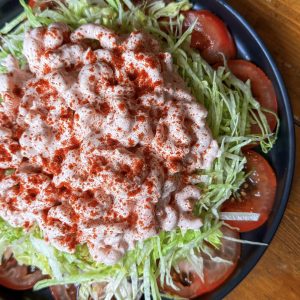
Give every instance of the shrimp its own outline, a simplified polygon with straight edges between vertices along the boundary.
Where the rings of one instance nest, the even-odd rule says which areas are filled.
[[[49,65],[54,65],[59,66],[63,65],[59,56],[53,51],[61,46],[66,38],[69,34],[69,28],[66,24],[60,23],[54,23],[46,27],[39,27],[25,33],[23,48],[23,53],[27,59],[29,66],[30,70],[34,73],[41,75],[45,73],[45,67],[49,69]]]
[[[9,129],[4,127],[0,127],[0,142],[1,140],[0,149],[0,167],[1,169],[14,168],[18,167],[21,164],[23,157],[21,153],[21,149],[19,144],[17,143],[19,142],[14,141],[12,137],[12,131]]]
[[[172,102],[168,102],[165,106],[167,111],[167,115],[157,126],[155,136],[152,142],[151,146],[157,153],[160,157],[166,160],[166,163],[169,169],[170,174],[177,172],[181,169],[181,165],[178,161],[182,161],[189,152],[190,148],[191,138],[187,133],[185,129],[184,120],[184,113],[181,107]]]
[[[164,213],[158,214],[158,216],[160,223],[161,228],[166,231],[170,231],[177,227],[178,221],[178,213],[176,209],[169,205],[168,205],[164,207],[163,212]]]
[[[155,52],[155,54],[159,52],[161,48],[157,40],[154,39],[149,35],[145,33],[144,33],[136,31],[130,33],[126,40],[122,43],[122,47],[127,50],[131,51],[148,52],[149,49],[151,49],[151,53]]]
[[[21,152],[23,156],[34,160],[34,162],[36,157],[38,164],[43,165],[42,161],[42,157],[48,157],[50,154],[48,146],[50,146],[54,137],[53,133],[50,127],[42,120],[40,115],[33,113],[27,115],[28,121],[27,121],[31,126],[26,129],[20,137],[19,141],[21,148]]]
[[[154,55],[150,54],[143,54],[142,57],[144,59],[138,59],[139,55],[140,54],[137,54],[133,51],[125,51],[122,55],[123,60],[124,58],[124,68],[127,74],[131,74],[136,75],[135,73],[140,74],[143,79],[144,79],[145,75],[150,81],[152,85],[157,85],[162,83],[163,79],[161,72],[161,67],[158,59]],[[148,62],[150,61],[151,63]]]
[[[59,206],[54,207],[49,210],[45,217],[45,213],[39,213],[36,217],[38,225],[42,229],[45,236],[53,246],[60,250],[69,253],[75,253],[76,237],[74,234],[76,227],[74,221],[70,221],[74,218],[72,209],[64,204]],[[70,227],[68,223],[72,225]]]
[[[35,213],[42,210],[51,208],[54,204],[58,202],[59,198],[57,193],[55,197],[47,195],[47,190],[51,182],[50,178],[43,174],[39,173],[23,173],[17,172],[18,179],[18,183],[20,187],[20,192],[17,197],[17,205],[18,209],[31,212],[31,213]]]
[[[83,188],[83,183],[82,183],[84,176],[84,175],[80,168],[76,168],[80,163],[80,154],[78,149],[68,151],[64,157],[62,162],[60,166],[59,167],[59,172],[54,172],[53,182],[55,186],[60,187],[64,186],[64,184],[70,185],[73,189]]]
[[[9,195],[9,198],[4,199],[0,198],[0,217],[4,219],[5,220],[9,220],[8,222],[11,226],[16,227],[24,227],[26,224],[26,227],[30,227],[34,223],[35,219],[33,214],[29,214],[29,213],[25,211],[21,211],[17,209],[12,209],[11,200],[15,200],[15,195],[10,194],[12,195]]]
[[[105,63],[98,62],[95,64],[89,65],[85,65],[81,70],[78,76],[80,88],[83,93],[95,95],[100,94],[100,95],[104,92],[107,87],[111,85],[111,82],[114,78],[114,74],[111,68]]]
[[[212,139],[211,134],[210,136],[207,126],[199,127],[194,124],[191,127],[196,136],[196,140],[195,144],[191,147],[190,152],[186,157],[186,161],[188,165],[187,170],[191,173],[197,169],[206,169],[210,167],[213,161],[219,154],[219,147],[216,141]]]
[[[76,110],[76,112],[74,116],[74,125],[73,130],[78,141],[88,142],[92,139],[86,139],[86,137],[90,137],[94,133],[97,128],[101,128],[101,126],[103,122],[104,117],[96,111],[94,107],[88,104],[84,106],[83,106]],[[84,148],[83,151],[90,148],[86,145],[89,148]]]
[[[105,49],[113,49],[117,47],[118,43],[118,36],[112,31],[106,28],[99,25],[93,24],[84,24],[72,33],[70,38],[73,43],[77,43],[82,40],[85,39],[94,39],[99,41],[101,46]]]
[[[191,212],[194,206],[194,202],[199,199],[200,199],[200,191],[196,186],[192,186],[191,185],[184,187],[181,191],[176,193],[175,196],[175,202],[177,206],[181,212]]]
[[[3,100],[1,104],[3,112],[12,120],[15,121],[22,95],[22,86],[33,76],[29,72],[25,71],[19,69],[18,61],[12,56],[8,55],[4,61],[3,65],[7,68],[8,73],[4,74],[0,74],[0,97]]]
[[[96,220],[104,216],[111,208],[113,204],[112,197],[106,194],[98,188],[92,196],[87,193],[80,195],[71,201],[71,205],[74,210],[77,214],[82,216],[86,220],[90,220],[88,219]]]
[[[178,223],[177,226],[182,229],[186,230],[187,229],[193,229],[195,230],[201,228],[202,224],[202,222],[200,218],[198,217],[196,217],[189,213],[181,213],[179,217]]]

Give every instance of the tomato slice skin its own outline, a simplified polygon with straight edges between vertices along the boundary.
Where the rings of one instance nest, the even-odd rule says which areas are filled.
[[[187,29],[197,18],[198,20],[196,24],[192,33],[191,42],[191,47],[199,50],[201,55],[208,63],[213,64],[223,61],[222,53],[227,60],[232,59],[236,57],[236,47],[232,37],[227,27],[223,21],[218,17],[209,11],[205,10],[190,10],[183,13],[185,17],[184,24],[184,29]]]
[[[266,160],[258,153],[252,150],[248,150],[244,152],[247,159],[246,172],[252,172],[247,181],[247,187],[241,191],[241,198],[234,201],[228,200],[223,204],[222,211],[225,212],[247,212],[260,214],[260,217],[258,221],[226,221],[227,224],[239,228],[240,232],[245,232],[253,230],[265,223],[272,209],[275,198],[277,183],[276,176],[272,168]]]
[[[207,254],[203,254],[204,264],[204,283],[202,280],[193,269],[191,265],[185,261],[179,264],[179,269],[181,270],[181,274],[179,274],[174,271],[172,275],[174,284],[180,289],[176,290],[166,285],[161,290],[169,295],[192,299],[209,292],[215,289],[224,283],[236,268],[238,260],[240,256],[240,244],[229,240],[222,239],[223,243],[221,248],[219,249],[210,248],[210,254],[213,258],[218,256],[232,262],[232,264],[222,263],[218,262],[218,263],[211,260]],[[223,235],[238,239],[239,237],[239,233],[224,226],[222,228]],[[183,280],[182,277],[183,276],[188,279]]]
[[[36,269],[30,272],[29,271],[29,267],[24,265],[19,265],[15,259],[11,256],[6,259],[2,259],[2,263],[0,266],[0,285],[10,289],[17,290],[27,290],[32,289],[36,282],[42,279],[46,278],[41,272],[40,270]]]
[[[52,1],[48,1],[43,3],[42,1],[34,0],[29,0],[28,3],[28,4],[31,8],[35,8],[35,7],[39,6],[39,7],[42,11],[46,9],[47,8],[51,8],[53,6],[53,2]]]
[[[251,62],[244,60],[239,59],[235,60],[229,60],[227,63],[229,69],[236,77],[245,82],[250,79],[251,83],[251,87],[253,95],[257,101],[261,104],[261,106],[276,113],[277,113],[278,107],[275,89],[272,83],[265,73],[261,69]],[[269,113],[265,113],[271,131],[274,131],[277,123],[276,119],[273,115]],[[253,125],[251,129],[251,133],[257,134],[261,132],[259,127],[257,125]]]
[[[50,289],[52,295],[55,300],[76,300],[77,298],[78,290],[76,286],[72,284],[73,285],[61,285],[51,286]]]
[[[33,8],[36,4],[36,0],[29,0],[28,5]]]

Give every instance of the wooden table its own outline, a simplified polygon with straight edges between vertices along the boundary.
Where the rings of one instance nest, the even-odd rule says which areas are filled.
[[[226,300],[262,300],[266,299],[275,300],[286,300],[300,299],[300,150],[298,149],[296,156],[296,167],[292,191],[286,211],[279,229],[274,239],[263,257],[257,265],[242,283],[233,291],[227,296]],[[300,137],[300,0],[227,0],[227,2],[243,15],[259,34],[273,55],[284,78],[289,93],[293,108],[295,123],[296,139],[299,147]]]

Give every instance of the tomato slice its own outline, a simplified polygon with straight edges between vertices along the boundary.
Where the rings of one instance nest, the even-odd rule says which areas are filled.
[[[76,286],[72,284],[70,285],[60,285],[52,286],[51,285],[50,290],[54,299],[57,300],[77,300],[77,296],[78,290]]]
[[[34,0],[29,0],[28,3],[28,4],[30,7],[34,7],[35,6],[35,2],[37,1]]]
[[[272,83],[265,73],[258,67],[254,64],[248,61],[244,60],[229,60],[227,63],[230,70],[236,77],[245,82],[250,79],[251,83],[251,87],[253,95],[257,101],[261,104],[261,106],[276,113],[278,108],[276,95],[274,87]],[[277,123],[275,118],[271,113],[266,113],[266,117],[271,131],[274,131]],[[251,133],[261,133],[260,129],[257,125],[253,125],[251,129]]]
[[[246,182],[240,190],[241,197],[238,199],[230,199],[225,202],[222,208],[222,212],[243,212],[256,213],[260,214],[258,221],[225,221],[230,225],[239,228],[240,232],[246,232],[260,227],[267,219],[272,209],[275,197],[277,183],[275,174],[272,168],[266,160],[259,154],[252,150],[248,150],[244,153],[247,159],[246,172],[251,172],[251,173]]]
[[[240,255],[240,244],[235,242],[224,239],[222,239],[222,244],[221,249],[209,248],[211,257],[219,257],[233,263],[218,262],[214,261],[206,254],[202,254],[204,261],[204,268],[203,272],[204,276],[204,281],[198,276],[193,267],[189,262],[185,261],[179,263],[180,275],[174,271],[172,275],[174,284],[180,289],[178,291],[166,285],[161,289],[166,293],[175,296],[191,299],[213,290],[224,283],[229,276],[231,275],[235,268]],[[238,232],[223,226],[222,231],[224,235],[235,238],[239,238]]]
[[[23,265],[19,265],[15,259],[11,255],[6,253],[2,259],[2,263],[0,266],[0,285],[10,289],[17,290],[27,290],[32,288],[35,284],[38,281],[46,277],[38,269]]]
[[[223,21],[218,17],[209,11],[205,10],[190,10],[183,13],[185,17],[184,24],[184,29],[186,29],[197,19],[198,19],[196,24],[192,33],[191,42],[191,47],[199,50],[202,57],[208,62],[212,64],[223,61],[222,53],[227,60],[232,59],[236,57],[236,47],[232,37],[228,29]]]
[[[55,2],[51,1],[48,1],[43,3],[42,1],[34,0],[29,0],[28,3],[28,5],[32,8],[37,7],[35,6],[39,6],[42,11],[46,9],[47,8],[53,8],[55,6]]]

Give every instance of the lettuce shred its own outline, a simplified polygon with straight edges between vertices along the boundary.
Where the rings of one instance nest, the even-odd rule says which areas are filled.
[[[222,223],[218,223],[207,229],[181,231],[180,229],[170,232],[162,231],[159,235],[137,243],[135,249],[130,251],[114,266],[109,266],[93,261],[86,246],[78,246],[76,252],[72,254],[61,252],[44,241],[40,230],[36,227],[27,232],[20,228],[13,228],[0,218],[0,230],[1,234],[0,245],[1,256],[8,247],[13,252],[15,257],[20,264],[33,265],[42,270],[43,274],[48,274],[53,278],[40,281],[36,284],[35,289],[40,289],[59,284],[72,284],[81,285],[80,294],[92,294],[91,283],[106,283],[105,296],[108,300],[114,296],[118,299],[136,299],[139,294],[145,293],[146,299],[150,299],[151,295],[157,299],[161,299],[157,283],[158,279],[162,285],[165,281],[170,285],[174,285],[170,273],[172,267],[183,258],[189,257],[195,263],[201,266],[202,260],[196,253],[204,251],[208,244],[216,247],[220,246],[220,240],[222,236],[220,229]]]
[[[36,283],[35,290],[58,284],[80,284],[79,295],[82,300],[96,293],[94,283],[105,284],[103,299],[135,299],[144,292],[145,299],[161,299],[157,282],[174,286],[170,272],[179,260],[186,258],[196,265],[201,276],[203,261],[198,254],[205,250],[207,243],[216,247],[220,246],[222,235],[220,228],[223,224],[219,219],[219,210],[222,203],[237,191],[246,178],[244,167],[246,160],[240,149],[250,143],[259,143],[263,152],[268,152],[276,141],[277,133],[271,132],[264,113],[266,112],[254,98],[251,92],[251,82],[244,83],[231,74],[226,66],[214,70],[210,66],[198,53],[189,47],[193,24],[185,33],[182,28],[184,18],[181,12],[192,7],[188,0],[183,0],[166,4],[164,1],[154,1],[135,4],[129,0],[68,0],[64,1],[52,0],[56,5],[55,10],[49,8],[42,11],[37,7],[33,11],[23,0],[19,0],[25,11],[4,27],[0,32],[0,72],[6,72],[2,62],[9,53],[17,58],[21,66],[25,66],[26,61],[22,53],[22,46],[25,31],[31,28],[47,25],[54,22],[64,22],[74,29],[85,23],[94,23],[103,25],[121,33],[127,33],[140,29],[154,35],[161,43],[164,50],[170,52],[179,72],[198,101],[204,105],[208,111],[207,121],[213,135],[220,145],[219,155],[210,170],[199,171],[198,175],[204,180],[200,185],[202,195],[195,208],[195,213],[203,219],[203,227],[199,230],[182,231],[178,229],[170,232],[161,231],[159,235],[137,243],[135,249],[126,253],[122,260],[113,266],[107,266],[93,261],[85,245],[79,245],[74,255],[59,251],[44,241],[41,231],[36,227],[27,232],[20,228],[13,228],[0,218],[0,255],[9,247],[20,264],[37,266],[44,273],[53,277]],[[257,124],[261,130],[261,134],[251,134],[250,129],[251,124]],[[163,26],[168,26],[169,34],[162,30]],[[170,17],[169,22],[163,17]]]

